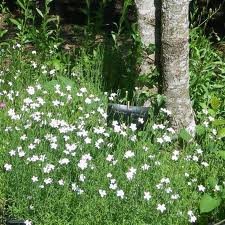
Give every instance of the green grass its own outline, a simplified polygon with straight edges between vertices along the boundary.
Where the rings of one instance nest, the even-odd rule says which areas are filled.
[[[105,93],[102,75],[104,68],[104,44],[92,48],[82,48],[78,51],[67,53],[60,47],[61,43],[53,36],[44,38],[42,47],[31,34],[32,51],[23,41],[28,37],[23,36],[22,40],[17,38],[7,41],[0,52],[0,101],[6,105],[0,108],[1,127],[0,140],[0,219],[3,206],[2,202],[6,202],[6,216],[30,221],[36,225],[83,225],[92,224],[145,225],[149,224],[160,225],[188,225],[196,219],[200,225],[204,225],[211,221],[217,222],[223,219],[225,191],[224,168],[225,153],[224,148],[224,79],[225,64],[222,56],[213,49],[212,45],[199,29],[193,29],[191,33],[190,56],[191,94],[198,124],[194,140],[185,130],[177,134],[171,129],[168,116],[163,111],[162,96],[152,97],[153,106],[149,109],[149,119],[143,131],[134,131],[129,125],[107,126],[107,103],[121,101],[120,96],[114,97],[113,93]],[[164,205],[165,211],[157,210]],[[29,31],[25,30],[23,35]]]

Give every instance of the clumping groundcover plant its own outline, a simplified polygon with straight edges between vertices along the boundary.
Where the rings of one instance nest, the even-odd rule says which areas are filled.
[[[213,110],[205,108],[199,115],[205,119],[197,132],[197,138],[205,135],[205,141],[195,140],[183,130],[180,134],[176,134],[169,122],[170,112],[164,108],[160,109],[158,114],[149,120],[143,131],[137,131],[137,124],[122,124],[117,121],[112,121],[112,127],[107,127],[107,103],[116,100],[117,93],[104,93],[76,68],[71,73],[71,78],[45,64],[41,60],[37,61],[37,52],[33,51],[27,60],[12,63],[9,68],[1,71],[1,153],[2,174],[1,178],[6,199],[8,217],[14,217],[25,220],[25,224],[143,224],[187,224],[194,223],[201,218],[201,213],[210,211],[218,207],[222,200],[225,184],[223,162],[223,151],[218,154],[207,151],[206,141],[219,148],[222,142],[213,126],[214,117],[209,113]],[[16,54],[25,54],[22,46],[17,44],[10,49],[12,57]],[[29,78],[31,73],[35,73],[35,77]],[[139,118],[138,123],[143,123],[143,119]],[[7,53],[2,50],[2,58]],[[23,76],[28,80],[19,80]],[[51,52],[49,57],[56,53]]]
[[[170,125],[169,118],[172,114],[157,102],[159,95],[152,99],[153,103],[149,110],[149,118],[143,130],[137,130],[138,125],[143,123],[143,117],[138,119],[138,124],[127,124],[120,121],[112,121],[112,126],[107,126],[107,106],[109,102],[118,102],[119,96],[115,93],[104,92],[102,85],[102,63],[103,53],[97,48],[92,51],[81,50],[74,63],[67,54],[59,49],[60,44],[49,38],[44,50],[34,45],[32,50],[27,49],[27,43],[10,40],[0,49],[0,119],[0,219],[13,218],[24,220],[26,225],[57,225],[110,224],[145,225],[149,224],[162,225],[199,224],[204,225],[211,221],[217,222],[223,219],[225,191],[224,164],[225,157],[224,144],[224,95],[223,90],[225,65],[221,56],[213,51],[209,42],[198,29],[192,29],[191,34],[191,91],[198,123],[195,139],[182,129],[178,134]]]

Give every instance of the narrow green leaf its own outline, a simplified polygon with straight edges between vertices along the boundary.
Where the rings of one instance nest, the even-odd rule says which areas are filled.
[[[19,21],[12,18],[9,18],[10,21],[15,25],[16,25],[19,30],[21,29],[21,23]]]
[[[17,0],[17,2],[21,8],[25,11],[26,11],[25,5],[19,0]]]
[[[200,213],[205,213],[210,212],[219,206],[221,202],[221,199],[219,198],[214,198],[207,194],[206,194],[201,198],[200,203]]]
[[[44,18],[44,16],[42,12],[41,13],[41,9],[40,11],[37,7],[36,10],[41,17]]]

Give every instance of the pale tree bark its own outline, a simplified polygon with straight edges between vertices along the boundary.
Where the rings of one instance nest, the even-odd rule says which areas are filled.
[[[168,110],[172,112],[172,124],[175,129],[178,130],[181,128],[186,128],[193,135],[195,131],[195,124],[194,115],[190,98],[189,93],[189,0],[162,0],[162,12],[161,17],[162,31],[161,44],[162,42],[161,51],[161,61],[163,80],[163,90],[166,97],[166,106]]]
[[[155,57],[154,54],[148,55],[146,51],[144,50],[151,44],[155,45],[155,25],[156,21],[154,0],[135,0],[136,8],[137,8],[138,20],[138,24],[141,41],[144,47],[142,55],[142,59],[139,70],[140,75],[147,74],[151,73],[153,69],[155,61]]]

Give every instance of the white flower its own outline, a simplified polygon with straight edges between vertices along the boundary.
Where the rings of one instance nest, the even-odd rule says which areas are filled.
[[[11,171],[12,169],[12,165],[7,163],[4,165],[5,170],[7,171]]]
[[[141,124],[145,123],[144,122],[144,119],[142,118],[138,118],[138,122]]]
[[[18,154],[20,158],[25,156],[25,152],[23,151],[19,151]]]
[[[51,75],[54,75],[55,73],[55,69],[53,69],[49,71],[50,76]]]
[[[151,167],[147,164],[145,164],[141,167],[142,169],[142,170],[146,171],[147,170]]]
[[[35,94],[35,90],[34,87],[30,86],[29,85],[27,89],[26,89],[29,95],[34,95]]]
[[[215,192],[220,191],[220,186],[219,185],[215,185],[214,190]]]
[[[15,156],[16,155],[16,151],[15,150],[11,150],[9,153],[10,156]]]
[[[38,181],[38,177],[36,176],[34,176],[31,178],[33,183],[34,183]]]
[[[130,150],[129,150],[125,152],[124,157],[124,158],[128,159],[126,158],[131,158],[135,156],[134,152]]]
[[[196,216],[192,215],[193,216],[190,216],[189,222],[194,223],[195,223],[197,219]]]
[[[187,214],[188,214],[190,218],[189,217],[189,222],[193,223],[196,222],[197,219],[196,216],[195,217],[193,213],[190,209]]]
[[[204,127],[208,127],[209,123],[210,122],[205,121],[202,123],[206,126]]]
[[[25,225],[32,225],[32,222],[28,220],[26,220],[24,221]]]
[[[165,142],[171,142],[171,138],[167,135],[164,135],[163,138]]]
[[[198,161],[198,157],[194,155],[192,158],[194,162],[195,160],[197,162]]]
[[[92,100],[90,98],[86,98],[85,101],[86,104],[91,104]]]
[[[171,193],[172,191],[173,190],[169,187],[165,189],[166,194],[167,193]]]
[[[58,182],[59,185],[62,186],[65,184],[64,180],[62,179],[61,178]]]
[[[208,118],[210,122],[214,121],[215,119],[211,116],[208,117]]]
[[[212,132],[215,136],[217,134],[217,130],[216,129],[212,129]]]
[[[65,158],[61,159],[59,161],[60,166],[61,165],[65,165],[69,164],[70,160],[69,162],[69,159]]]
[[[136,131],[137,129],[137,128],[136,124],[132,123],[131,124],[129,127],[132,131]]]
[[[52,164],[47,164],[43,169],[44,173],[49,173],[54,170],[55,166]]]
[[[170,183],[170,179],[168,178],[162,178],[160,182],[163,183],[169,184]]]
[[[202,162],[201,165],[205,166],[203,167],[208,167],[210,165],[206,162]]]
[[[84,87],[79,90],[83,93],[86,93],[87,91],[88,90]]]
[[[106,157],[107,162],[108,161],[111,162],[114,158],[114,156],[110,154]]]
[[[86,169],[88,165],[86,160],[85,159],[81,159],[78,164],[78,167],[82,170]]]
[[[150,200],[152,196],[151,197],[150,192],[144,192],[144,199],[148,201]]]
[[[157,206],[157,210],[161,212],[162,214],[166,209],[165,204],[158,204]]]
[[[204,152],[200,149],[196,149],[196,151],[198,154],[202,154]]]
[[[124,191],[122,190],[117,190],[117,197],[120,197],[122,200],[124,197]]]
[[[81,182],[84,182],[86,178],[84,174],[80,174],[79,179]]]
[[[51,179],[53,178],[46,178],[45,180],[44,178],[44,183],[47,184],[51,184],[53,180]]]
[[[179,159],[178,155],[172,155],[172,159],[173,161],[177,161]]]
[[[173,194],[172,196],[171,194],[171,199],[175,200],[179,198],[180,197],[179,194]]]
[[[128,180],[132,180],[134,176],[136,173],[136,169],[132,167],[131,167],[127,173],[126,174]]]
[[[206,188],[202,185],[198,185],[198,189],[200,192],[204,192]]]
[[[113,190],[116,190],[117,188],[117,184],[115,183],[110,183],[110,184],[109,188]]]
[[[90,144],[91,143],[91,139],[88,137],[87,136],[84,140],[86,144]]]
[[[164,142],[163,138],[157,138],[156,142],[157,140],[157,144],[158,143],[162,144]]]
[[[102,198],[106,196],[107,194],[105,190],[99,189],[99,193]]]

